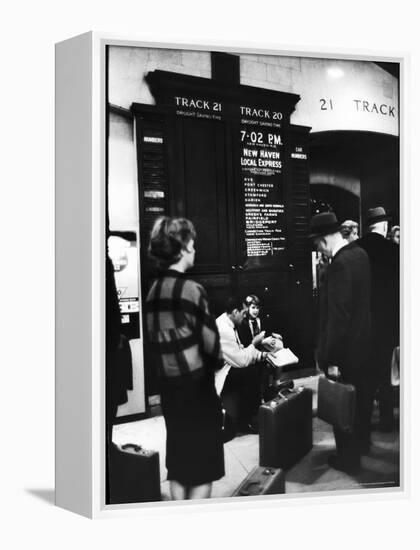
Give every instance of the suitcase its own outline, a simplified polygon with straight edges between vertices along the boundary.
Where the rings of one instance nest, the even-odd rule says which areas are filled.
[[[356,401],[356,391],[353,385],[344,383],[320,376],[318,390],[318,399],[317,416],[322,420],[330,424],[339,430],[346,433],[352,433],[354,428]]]
[[[296,463],[307,453],[311,450],[313,444],[312,423],[312,390],[300,387],[295,390],[284,390],[275,398],[259,407],[259,460],[260,466],[279,468],[288,468]]]
[[[285,481],[284,472],[280,469],[257,466],[251,471],[234,492],[231,496],[252,496],[276,494],[281,494],[285,493]]]
[[[276,398],[282,391],[292,389],[294,388],[294,380],[287,380],[281,381],[276,379],[267,387],[263,393],[264,402],[270,401]]]
[[[157,501],[161,500],[160,478],[159,453],[155,451],[146,450],[135,444],[128,443],[121,446],[120,448],[112,443],[109,455],[109,500],[108,504],[118,504]]]

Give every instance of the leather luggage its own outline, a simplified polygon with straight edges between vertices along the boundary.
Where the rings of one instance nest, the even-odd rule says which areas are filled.
[[[278,396],[260,406],[259,413],[259,460],[260,466],[279,468],[288,468],[295,464],[307,453],[311,450],[313,444],[312,421],[312,390],[301,387],[294,390],[285,390],[280,392]]]
[[[108,504],[118,504],[157,501],[161,500],[160,478],[159,453],[155,451],[146,450],[135,444],[128,443],[121,446],[120,448],[112,443],[109,455],[109,500]]]
[[[274,380],[265,390],[263,393],[264,402],[270,401],[276,398],[282,391],[292,389],[294,388],[294,380],[286,380],[282,381],[278,380]]]
[[[284,472],[280,469],[257,466],[251,471],[234,492],[231,496],[253,496],[264,495],[281,494],[285,493],[285,481]]]
[[[318,401],[317,416],[321,419],[343,432],[348,433],[352,433],[354,427],[354,423],[356,402],[356,391],[354,386],[350,384],[346,384],[320,376],[318,388]]]

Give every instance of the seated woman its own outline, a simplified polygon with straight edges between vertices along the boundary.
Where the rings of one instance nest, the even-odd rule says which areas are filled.
[[[264,331],[264,336],[265,336],[260,345],[264,351],[270,351],[273,349],[279,349],[282,338],[280,334],[271,332],[267,322],[260,317],[261,305],[260,299],[254,293],[246,297],[244,301],[247,308],[246,316],[238,331],[241,342],[244,346],[248,346],[257,335]]]
[[[196,233],[193,225],[189,220],[164,217],[156,221],[152,230],[149,249],[151,256],[156,259],[163,272],[153,283],[146,300],[147,331],[155,356],[161,382],[161,403],[167,431],[166,454],[166,463],[172,499],[208,498],[211,493],[212,482],[224,476],[224,461],[222,431],[223,419],[221,405],[214,386],[214,372],[223,365],[219,336],[215,322],[209,311],[207,296],[204,288],[184,273],[194,265],[195,254],[194,243]]]
[[[241,342],[244,346],[248,346],[259,333],[264,333],[264,338],[257,348],[266,351],[273,351],[283,347],[282,338],[280,334],[271,332],[267,322],[260,317],[261,305],[259,297],[252,293],[245,298],[245,304],[247,308],[246,316],[238,331]],[[275,369],[268,364],[262,369],[258,369],[260,376],[261,395],[264,401],[264,396],[267,392],[267,388],[273,383],[275,375]]]

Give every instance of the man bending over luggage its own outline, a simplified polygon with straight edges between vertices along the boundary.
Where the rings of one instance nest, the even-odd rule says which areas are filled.
[[[219,331],[221,348],[225,364],[216,374],[215,380],[217,392],[221,397],[226,414],[233,422],[235,431],[239,431],[243,433],[257,433],[258,431],[253,420],[258,411],[260,400],[261,370],[265,365],[268,352],[260,351],[256,348],[266,336],[263,330],[253,338],[251,343],[246,347],[241,343],[237,329],[243,321],[247,312],[247,307],[243,300],[236,298],[229,298],[225,308],[225,312],[215,320]]]
[[[371,366],[369,362],[370,325],[370,269],[368,256],[364,250],[357,245],[357,241],[348,244],[340,232],[340,227],[334,212],[324,212],[315,215],[310,222],[310,236],[317,250],[332,260],[326,271],[325,279],[320,292],[320,329],[317,354],[319,367],[328,375],[332,367],[337,368],[342,382],[354,385],[356,390],[355,430],[350,434],[334,429],[337,451],[337,455],[330,457],[329,464],[334,468],[350,473],[356,472],[360,467],[360,455],[368,452],[370,445],[370,390],[368,373]]]

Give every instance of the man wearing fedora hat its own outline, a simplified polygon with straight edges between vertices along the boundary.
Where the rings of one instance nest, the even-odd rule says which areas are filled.
[[[334,429],[337,451],[337,455],[330,457],[328,462],[332,467],[351,473],[355,472],[360,466],[360,457],[370,445],[369,412],[370,397],[366,371],[369,367],[370,317],[370,273],[369,260],[365,251],[354,242],[349,244],[343,237],[336,216],[333,212],[325,212],[314,215],[310,223],[310,236],[316,249],[330,258],[331,262],[326,271],[324,282],[320,289],[319,311],[319,335],[317,351],[318,366],[328,374],[332,367],[338,367],[340,380],[352,384],[356,387],[356,415],[354,432],[350,434]]]
[[[359,224],[356,222],[352,220],[347,220],[342,223],[340,227],[340,231],[346,241],[350,243],[359,238],[358,231],[359,233]]]
[[[368,228],[368,233],[358,240],[358,244],[367,252],[371,266],[372,286],[371,291],[372,337],[371,359],[373,367],[372,376],[372,396],[377,389],[378,395],[380,418],[379,427],[384,430],[390,430],[394,427],[393,404],[393,393],[391,385],[391,360],[394,347],[399,344],[399,257],[398,246],[391,241],[386,239],[387,234],[389,217],[382,205],[368,210],[366,221]]]

